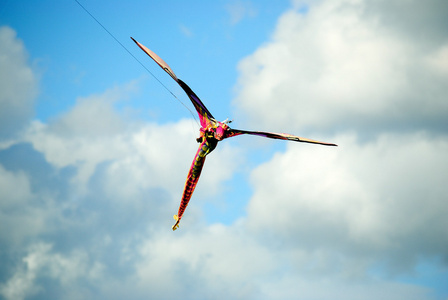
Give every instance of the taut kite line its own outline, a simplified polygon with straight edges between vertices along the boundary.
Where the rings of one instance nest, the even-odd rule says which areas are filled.
[[[192,91],[188,85],[178,78],[168,64],[152,51],[131,37],[132,40],[164,70],[175,80],[186,93],[194,106],[199,116],[201,126],[200,131],[200,135],[197,141],[200,144],[189,171],[186,181],[178,213],[174,218],[176,222],[172,227],[173,231],[179,227],[179,223],[188,204],[199,179],[205,160],[206,156],[214,150],[219,142],[226,138],[244,134],[256,135],[269,138],[317,144],[329,146],[338,146],[335,144],[322,142],[283,133],[275,133],[255,131],[251,131],[232,129],[228,125],[231,121],[226,120],[222,122],[217,121],[208,110],[196,94]]]

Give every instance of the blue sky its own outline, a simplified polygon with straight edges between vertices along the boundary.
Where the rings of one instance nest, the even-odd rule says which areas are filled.
[[[448,213],[446,180],[448,173],[448,27],[448,5],[442,0],[400,2],[351,0],[293,1],[179,1],[151,3],[147,1],[80,1],[163,85],[157,81],[74,1],[2,1],[0,8],[0,299],[169,299],[179,296],[194,299],[447,299]],[[207,159],[202,177],[177,231],[172,233],[173,216],[177,211],[185,178],[197,147],[198,125],[188,110],[165,89],[163,84],[193,111],[192,105],[175,82],[131,41],[130,35],[160,55],[199,96],[218,120],[234,119],[233,128],[285,132],[339,144],[338,149],[242,136],[224,141]]]
[[[236,76],[236,64],[238,60],[254,51],[258,45],[268,38],[274,27],[277,16],[289,6],[288,1],[279,1],[275,4],[259,4],[256,8],[253,3],[246,7],[240,2],[222,2],[206,4],[201,1],[186,3],[178,1],[174,6],[135,1],[131,3],[109,2],[95,2],[83,4],[123,45],[149,67],[154,69],[152,63],[139,52],[129,37],[144,40],[158,52],[164,53],[167,61],[176,66],[176,72],[186,77],[191,77],[189,82],[208,97],[222,96],[215,102],[228,104],[217,107],[224,110],[223,115],[230,112],[227,99],[231,98]],[[31,2],[5,3],[2,18],[5,24],[14,24],[19,37],[28,42],[27,51],[33,57],[39,58],[36,67],[47,75],[42,78],[42,95],[51,105],[37,103],[37,113],[39,118],[45,118],[54,114],[52,109],[67,109],[79,95],[79,89],[84,88],[86,95],[104,90],[112,84],[120,84],[144,76],[148,76],[138,63],[109,36],[75,1],[61,2],[52,1],[36,3]],[[66,101],[60,101],[60,89],[65,91]],[[157,76],[172,85],[166,77],[156,70]],[[142,105],[147,105],[146,97],[141,98]],[[170,97],[163,89],[160,96]],[[206,82],[202,83],[202,79],[207,78]],[[196,58],[195,63],[189,60]]]

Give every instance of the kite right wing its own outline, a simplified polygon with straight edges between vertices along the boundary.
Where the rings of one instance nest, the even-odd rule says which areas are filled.
[[[288,140],[292,141],[301,142],[331,146],[337,146],[336,144],[324,142],[319,141],[301,137],[283,133],[274,133],[268,132],[254,131],[250,131],[234,129],[229,129],[227,133],[226,138],[244,134],[255,135],[269,138],[274,139]]]

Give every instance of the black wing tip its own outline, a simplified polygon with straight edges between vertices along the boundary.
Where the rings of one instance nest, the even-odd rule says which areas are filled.
[[[309,142],[312,144],[316,144],[326,146],[336,147],[338,146],[337,144],[327,143],[315,143]]]
[[[288,140],[299,142],[307,143],[311,144],[315,144],[327,146],[338,146],[337,144],[324,142],[310,140],[302,139],[298,137],[291,137],[293,138],[288,138]]]
[[[307,143],[311,144],[315,144],[327,146],[333,146],[337,147],[339,145],[332,143],[323,142],[315,141],[303,140],[299,138],[295,138],[297,139],[289,139],[291,140],[299,142]]]
[[[320,143],[321,145],[328,146],[337,147],[338,145],[337,144],[329,143]]]

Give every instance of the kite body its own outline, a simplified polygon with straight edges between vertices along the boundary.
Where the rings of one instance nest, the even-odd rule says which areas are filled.
[[[269,138],[317,144],[329,146],[338,146],[334,144],[322,142],[283,133],[275,133],[256,131],[251,131],[232,129],[227,125],[232,121],[227,121],[220,122],[215,119],[195,93],[191,89],[188,85],[178,78],[169,66],[156,54],[146,47],[141,44],[131,37],[132,40],[178,83],[188,96],[195,108],[199,116],[201,125],[199,138],[197,140],[200,144],[189,171],[186,181],[181,201],[177,215],[173,215],[176,222],[172,227],[173,230],[176,230],[194,191],[199,179],[207,155],[215,149],[219,141],[231,137],[244,134],[255,135]]]
[[[179,209],[177,215],[173,215],[176,222],[173,226],[173,230],[176,230],[186,208],[190,200],[199,179],[205,160],[206,156],[216,147],[218,141],[212,137],[207,138],[205,135],[200,138],[201,142],[193,161],[188,174],[187,177]]]

